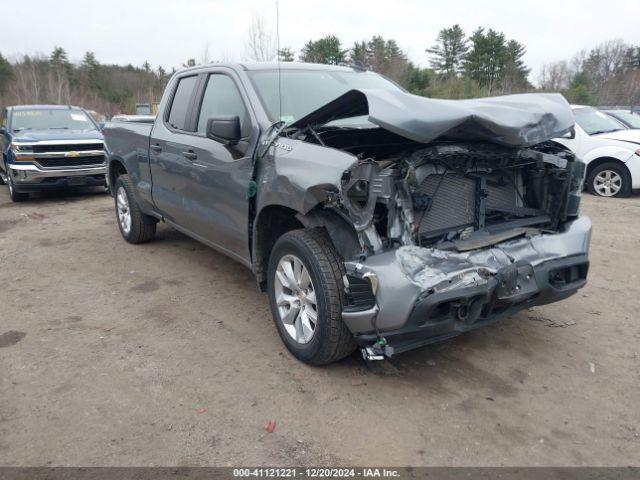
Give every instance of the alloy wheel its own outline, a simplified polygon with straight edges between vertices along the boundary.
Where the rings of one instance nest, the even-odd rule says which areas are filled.
[[[607,197],[616,195],[622,188],[622,184],[623,180],[620,174],[612,170],[603,170],[594,177],[593,184],[594,189],[599,195]]]
[[[132,223],[131,214],[129,203],[126,191],[123,187],[119,187],[116,196],[116,206],[118,218],[119,223],[125,235],[130,233]]]
[[[318,316],[317,307],[316,292],[308,269],[300,259],[294,255],[288,254],[280,258],[275,274],[274,284],[275,296],[279,318],[289,336],[298,343],[305,344],[311,341],[317,328],[317,320]]]

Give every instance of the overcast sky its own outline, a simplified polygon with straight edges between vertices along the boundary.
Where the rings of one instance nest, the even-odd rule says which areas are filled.
[[[411,60],[422,66],[428,66],[428,56],[424,50],[433,44],[439,30],[458,22],[469,35],[477,26],[492,27],[525,44],[527,48],[526,61],[533,70],[530,80],[536,82],[542,63],[569,58],[576,52],[613,38],[640,45],[640,0],[579,1],[575,0],[446,0],[430,1],[316,0],[312,2],[297,0],[280,0],[280,25],[281,47],[289,46],[298,53],[306,41],[330,34],[339,36],[346,48],[356,41],[378,35],[396,39]],[[2,0],[2,31],[0,52],[10,58],[27,53],[49,53],[55,45],[64,46],[72,60],[79,61],[87,50],[93,51],[101,62],[140,65],[147,59],[154,67],[178,67],[189,58],[201,59],[207,44],[211,60],[241,60],[245,58],[247,30],[253,13],[262,14],[275,31],[275,1],[240,0],[230,1],[208,0],[31,0],[26,2]]]

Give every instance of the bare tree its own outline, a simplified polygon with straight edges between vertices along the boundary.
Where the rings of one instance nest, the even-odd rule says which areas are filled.
[[[257,61],[269,61],[274,59],[277,54],[276,42],[273,34],[266,24],[264,17],[260,14],[254,14],[249,28],[247,33],[246,54],[249,59]]]
[[[542,90],[550,92],[558,92],[567,88],[568,88],[574,73],[566,60],[557,62],[549,63],[544,64],[539,79],[539,85]]]

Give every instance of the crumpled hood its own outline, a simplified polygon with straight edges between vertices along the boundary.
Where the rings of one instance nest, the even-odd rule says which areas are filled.
[[[103,140],[103,136],[101,132],[97,130],[75,130],[53,129],[47,129],[45,130],[30,130],[15,132],[13,134],[13,140],[20,142],[33,142],[57,140],[67,140],[71,141],[76,140],[94,140],[101,141]]]
[[[290,127],[297,128],[324,124],[331,121],[355,116],[366,115],[371,123],[404,137],[422,143],[429,143],[441,137],[460,140],[473,140],[488,141],[502,145],[525,147],[561,136],[571,130],[575,122],[570,106],[561,94],[522,94],[466,100],[446,100],[426,98],[399,91],[364,89],[350,91],[295,122]]]

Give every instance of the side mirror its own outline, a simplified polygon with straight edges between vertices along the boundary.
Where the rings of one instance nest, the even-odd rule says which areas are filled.
[[[238,116],[220,116],[218,117],[210,117],[207,121],[206,136],[211,139],[222,143],[226,145],[233,145],[237,144],[241,137],[241,131],[240,120]]]
[[[98,122],[98,127],[101,132],[103,130],[105,126],[105,122],[100,122],[99,124]]]

